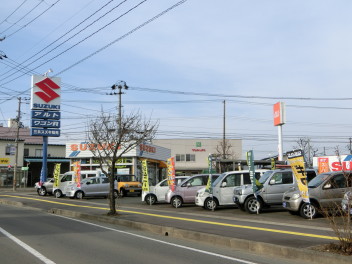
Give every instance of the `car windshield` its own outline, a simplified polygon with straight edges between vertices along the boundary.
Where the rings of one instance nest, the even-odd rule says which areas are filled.
[[[309,182],[308,185],[309,188],[316,188],[322,184],[329,176],[330,174],[323,173],[318,175]]]
[[[269,177],[271,176],[273,171],[270,170],[265,172],[264,173],[259,179],[259,182],[262,184],[264,184]]]
[[[135,175],[117,175],[117,181],[120,182],[129,182],[136,181],[136,179]]]

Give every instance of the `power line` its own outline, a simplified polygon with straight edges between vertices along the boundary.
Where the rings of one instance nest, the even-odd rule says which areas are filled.
[[[32,70],[34,70],[44,65],[53,60],[72,49],[78,45],[82,43],[102,30],[109,26],[113,23],[120,19],[124,16],[131,12],[135,9],[137,8],[148,0],[144,0],[139,3],[121,15],[111,21],[89,35],[72,45],[63,51],[47,60],[39,65],[34,67]],[[18,76],[2,84],[7,84],[25,75],[26,73],[23,74]],[[32,64],[51,52],[52,51],[50,51],[43,55],[35,61],[31,63]],[[13,74],[1,79],[4,80],[12,76]],[[56,76],[62,73],[64,71],[61,71],[61,72],[55,75]],[[30,64],[27,64],[26,67],[30,65]]]
[[[25,63],[39,54],[54,44],[57,44],[58,41],[70,33],[77,28],[96,14],[107,6],[115,0],[109,0],[109,1],[97,10],[87,17],[84,20],[77,24],[68,31],[59,37],[57,38],[49,44],[24,61],[23,61],[19,64],[23,64]],[[116,6],[94,21],[83,29],[76,33],[72,36],[67,39],[48,52],[43,55],[25,66],[23,67],[27,67],[31,64],[37,61],[51,52],[61,46],[69,40],[70,40],[82,32],[90,26],[95,23],[107,14],[118,7],[123,3],[127,1],[128,0],[125,0],[121,2]],[[12,74],[6,78],[13,76],[13,74]],[[7,73],[10,71],[6,72]]]
[[[352,98],[347,97],[333,98],[323,98],[315,97],[317,98],[309,97],[284,97],[262,96],[252,96],[238,95],[218,94],[208,93],[190,92],[171,90],[165,90],[149,88],[134,87],[130,87],[131,90],[136,90],[152,92],[164,93],[177,94],[188,95],[207,96],[220,97],[224,98],[231,97],[241,98],[254,99],[265,99],[286,100],[325,100],[329,101],[336,100],[352,100]]]
[[[56,2],[51,5],[46,9],[34,18],[24,25],[22,26],[18,29],[12,33],[7,36],[7,38],[11,37],[12,36],[21,30],[26,27],[30,24],[32,23],[45,13],[60,1],[62,0],[57,0]]]
[[[0,23],[1,26],[4,22],[7,22],[7,18],[8,19],[18,10],[29,0],[24,0],[13,12],[9,15],[1,22]]]
[[[5,33],[7,31],[12,28],[12,27],[16,25],[22,20],[26,17],[32,12],[41,4],[46,1],[42,0],[39,0],[41,1],[36,5],[29,11],[26,13],[20,18],[10,26],[8,28],[1,32],[0,33],[1,34]]]
[[[175,8],[186,2],[188,0],[182,0],[155,16],[127,33],[111,42],[103,47],[80,60],[68,67],[62,70],[56,75],[55,76],[59,75],[67,71],[81,63],[90,58],[94,56],[112,45],[119,41],[120,41],[130,35],[147,25],[165,14]]]

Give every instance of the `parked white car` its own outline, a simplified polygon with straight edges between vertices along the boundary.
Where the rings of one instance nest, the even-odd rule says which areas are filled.
[[[247,184],[251,184],[250,174],[248,170],[243,170],[241,171],[234,171],[226,172],[220,175],[213,184],[212,189],[213,187],[212,194],[204,187],[197,191],[195,202],[195,204],[209,210],[215,210],[218,206],[229,205],[235,206],[235,202],[233,200],[233,193],[235,187],[240,186]],[[255,175],[256,173],[256,179],[259,179],[264,172],[269,171],[264,169],[257,169]]]
[[[152,205],[156,203],[157,202],[166,202],[165,199],[165,195],[166,193],[169,189],[169,187],[167,179],[165,179],[160,182],[154,186],[150,186],[150,192],[142,194],[142,201],[145,201],[148,205]],[[184,180],[189,178],[191,176],[179,176],[175,177],[176,182],[176,186],[180,185]]]

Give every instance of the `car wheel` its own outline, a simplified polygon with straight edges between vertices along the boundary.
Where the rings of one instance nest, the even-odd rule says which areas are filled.
[[[218,203],[216,199],[212,198],[207,198],[205,201],[205,208],[209,210],[216,210],[218,206]]]
[[[75,194],[75,198],[78,199],[83,199],[84,195],[85,194],[81,191],[77,191]]]
[[[62,192],[59,190],[55,190],[54,194],[55,198],[61,198],[62,196]]]
[[[303,203],[300,208],[300,216],[306,219],[314,218],[316,217],[318,213],[318,209],[314,204],[308,203]]]
[[[156,196],[152,194],[148,194],[145,198],[145,202],[149,205],[154,205],[156,202]]]
[[[181,197],[177,196],[176,196],[171,199],[171,203],[173,207],[177,208],[181,207],[183,202]]]
[[[262,207],[262,203],[260,199],[257,200],[253,195],[252,197],[248,198],[245,202],[245,209],[248,213],[253,214],[254,214],[261,211]]]
[[[40,187],[37,191],[39,196],[45,196],[47,193],[46,188],[44,187]]]

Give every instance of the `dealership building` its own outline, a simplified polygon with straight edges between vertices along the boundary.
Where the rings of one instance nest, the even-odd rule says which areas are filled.
[[[115,167],[114,173],[119,174],[133,174],[140,181],[142,177],[141,166],[141,160],[147,160],[148,168],[148,174],[150,183],[154,185],[166,177],[167,160],[171,155],[171,150],[164,147],[146,143],[139,145],[122,155]],[[70,142],[66,144],[66,158],[70,158],[70,167],[73,171],[73,163],[79,161],[81,165],[81,170],[96,170],[100,168],[100,163],[98,158],[93,156],[91,149],[97,147],[93,144],[90,144],[86,142]],[[107,166],[103,169],[107,170]]]
[[[210,154],[216,157],[222,157],[221,144],[223,144],[223,139],[154,139],[153,144],[164,147],[171,150],[171,156],[175,158],[175,164],[176,174],[181,175],[189,175],[208,172],[208,158]],[[226,144],[228,148],[225,159],[229,160],[242,159],[242,139],[226,139]]]

